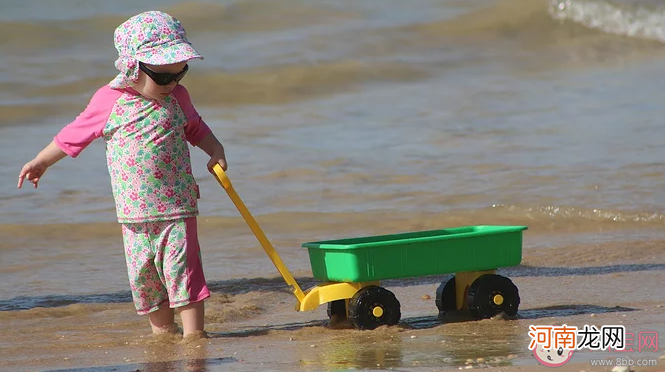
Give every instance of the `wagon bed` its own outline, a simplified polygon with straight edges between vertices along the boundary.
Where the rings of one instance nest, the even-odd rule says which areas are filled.
[[[506,226],[478,225],[443,229],[320,241],[303,243],[308,250],[313,276],[317,279],[325,281],[348,282],[368,282],[396,278],[414,277],[461,272],[492,270],[500,267],[517,266],[522,260],[522,232],[527,226]]]

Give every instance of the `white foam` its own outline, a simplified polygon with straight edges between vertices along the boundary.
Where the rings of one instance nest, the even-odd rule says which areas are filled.
[[[549,13],[553,19],[563,21],[572,21],[592,29],[596,29],[608,33],[665,42],[665,9],[649,9],[645,7],[628,7],[601,1],[550,0]]]

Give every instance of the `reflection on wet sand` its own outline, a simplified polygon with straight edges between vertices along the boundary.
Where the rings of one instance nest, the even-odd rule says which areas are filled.
[[[371,331],[340,331],[324,344],[303,352],[301,359],[304,363],[315,367],[322,366],[327,370],[346,369],[388,369],[433,366],[452,367],[471,365],[478,367],[509,365],[512,358],[522,352],[519,331],[509,322],[488,327],[484,324],[473,323],[450,332],[440,327],[426,333],[419,333],[403,327],[381,327]],[[475,346],[469,349],[470,343]]]
[[[324,347],[317,348],[314,360],[303,360],[304,364],[321,365],[328,370],[333,370],[341,368],[372,369],[390,369],[403,367],[405,363],[403,359],[404,355],[402,351],[403,344],[401,336],[392,334],[384,335],[368,336],[360,334],[353,334],[348,337],[342,337],[336,338],[327,343]]]
[[[148,362],[136,364],[132,364],[100,367],[87,367],[71,369],[61,369],[45,371],[46,372],[104,372],[108,371],[123,372],[204,372],[220,370],[219,366],[228,363],[237,362],[232,358],[214,358],[204,359],[199,358],[195,359],[187,359],[170,361],[152,362]]]

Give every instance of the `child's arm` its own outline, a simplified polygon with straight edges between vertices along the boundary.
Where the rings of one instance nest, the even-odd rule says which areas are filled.
[[[44,148],[34,159],[24,165],[19,175],[18,188],[21,188],[25,179],[34,184],[34,188],[38,188],[38,182],[48,168],[68,155],[58,147],[53,140],[49,145]]]
[[[212,132],[201,139],[196,145],[198,147],[208,154],[211,158],[207,165],[208,170],[212,173],[213,171],[213,167],[215,164],[219,164],[223,170],[227,170],[227,164],[225,155],[225,151],[223,146]]]
[[[48,168],[68,155],[75,158],[95,139],[101,136],[104,127],[116,100],[123,93],[110,89],[108,85],[99,89],[93,96],[84,111],[72,122],[60,130],[51,143],[46,147],[32,160],[24,165],[19,175],[18,188],[21,188],[25,178],[37,188],[40,179]]]

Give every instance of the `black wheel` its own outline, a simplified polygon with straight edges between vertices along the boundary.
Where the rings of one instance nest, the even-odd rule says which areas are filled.
[[[457,310],[456,303],[456,285],[455,278],[453,275],[448,281],[443,281],[437,289],[436,294],[436,305],[440,312],[446,312],[453,311]]]
[[[469,287],[467,298],[467,303],[470,313],[477,319],[483,319],[490,318],[502,312],[510,316],[516,315],[520,301],[518,289],[510,279],[499,275],[491,274],[485,274],[476,279]]]
[[[327,314],[329,318],[337,317],[337,320],[345,320],[347,317],[346,300],[336,300],[328,303],[327,310]]]
[[[369,286],[359,290],[351,299],[349,303],[349,318],[356,329],[374,329],[383,325],[394,325],[398,323],[401,317],[400,304],[394,294],[388,290],[377,286]]]

